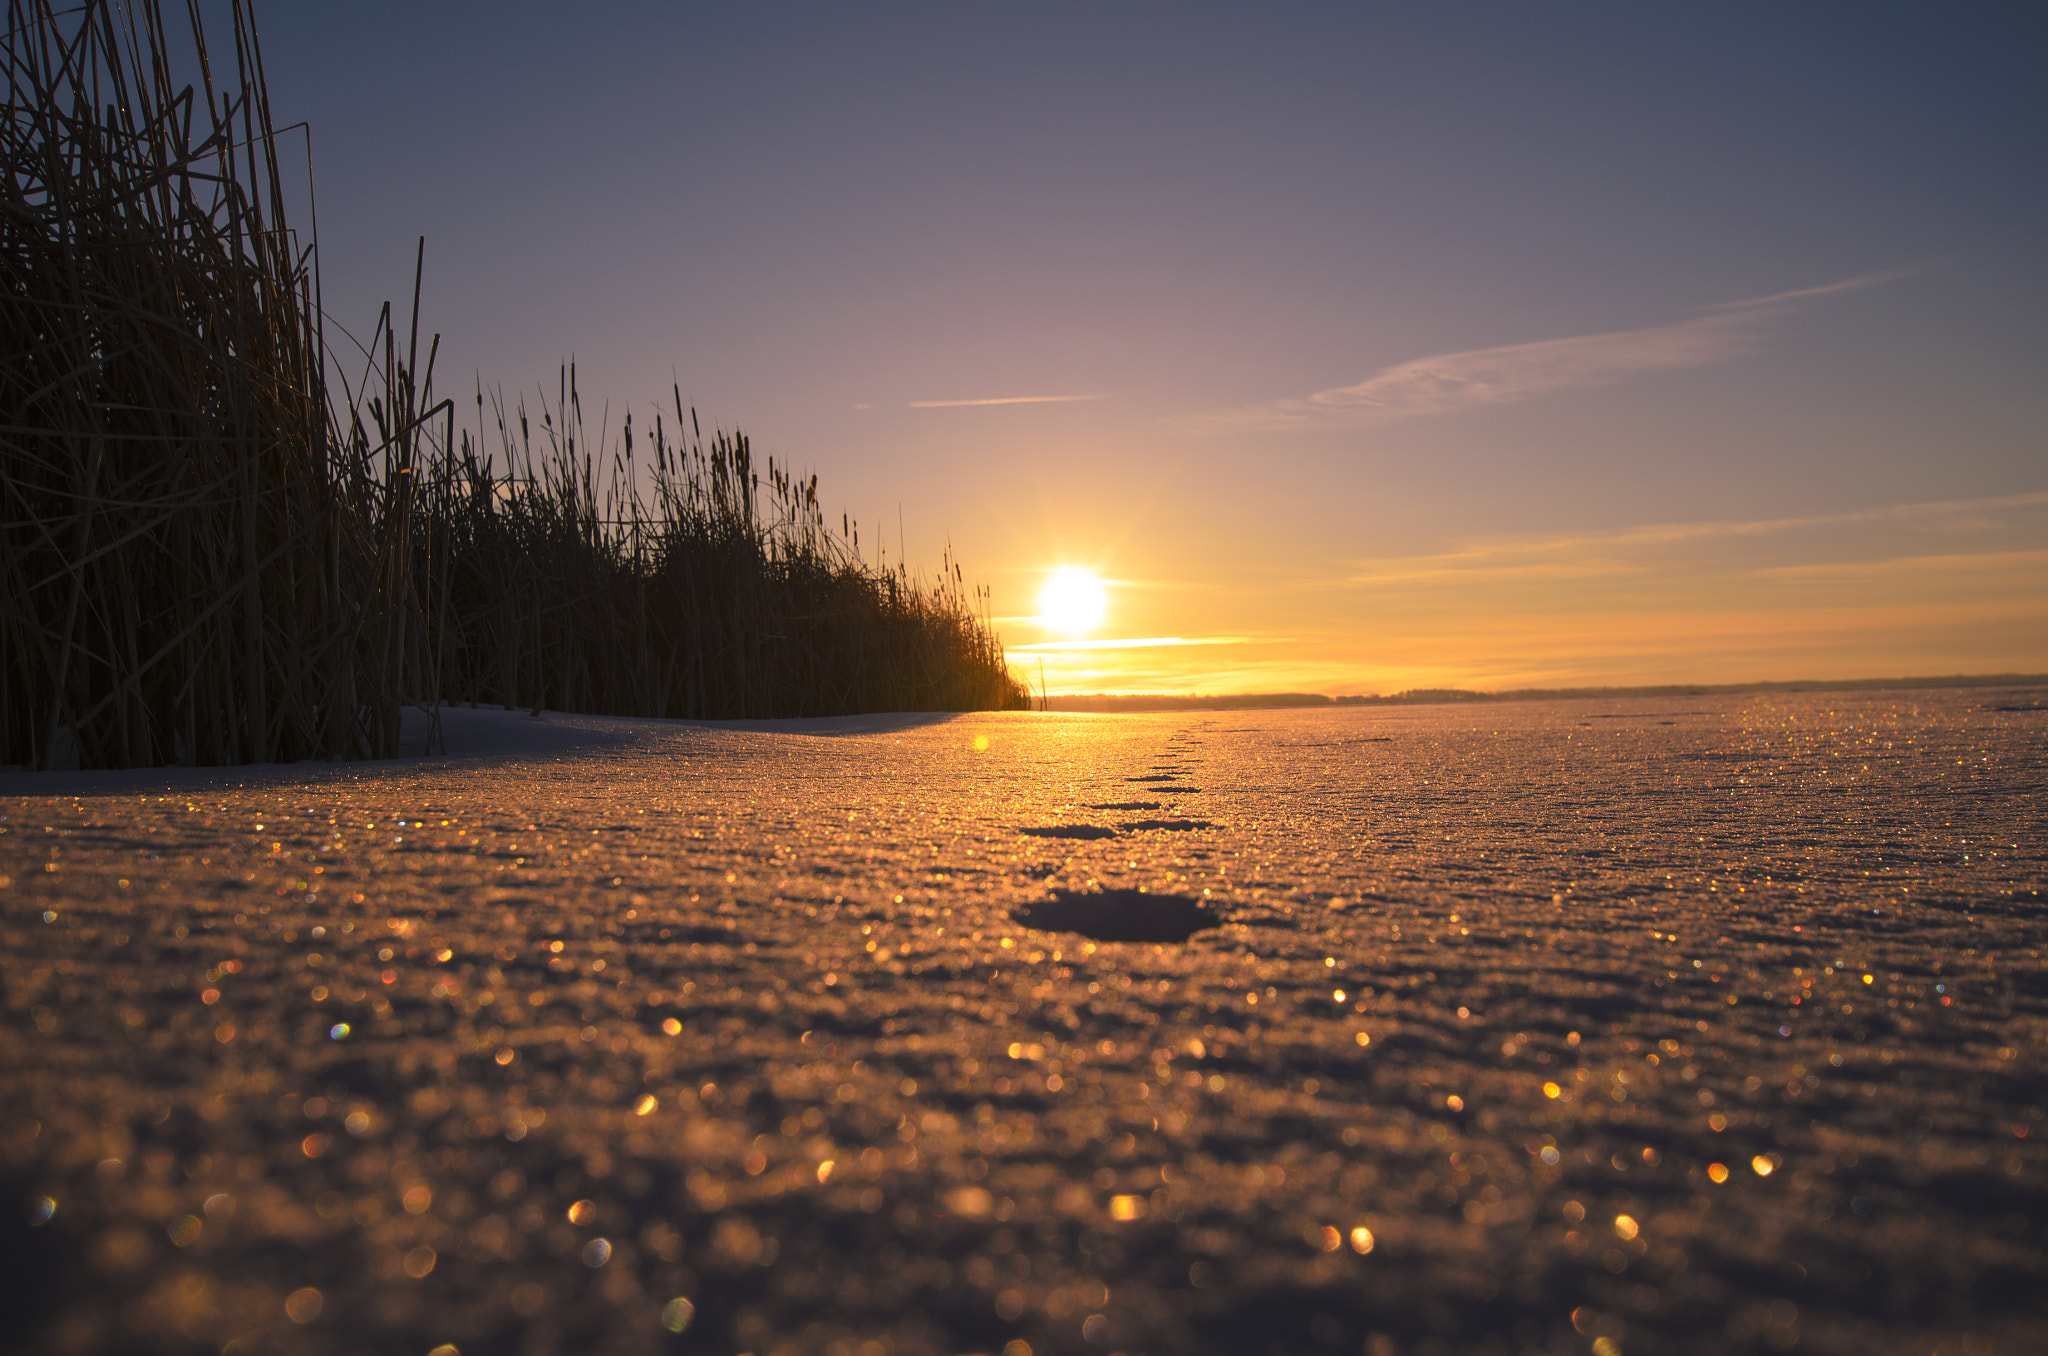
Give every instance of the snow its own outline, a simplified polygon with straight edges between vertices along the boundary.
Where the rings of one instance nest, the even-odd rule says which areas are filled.
[[[0,1030],[0,1163],[17,1198],[56,1202],[46,1224],[9,1223],[9,1247],[44,1269],[30,1313],[51,1350],[171,1342],[281,1350],[659,1350],[685,1297],[701,1350],[816,1352],[1244,1352],[1579,1349],[1597,1336],[1630,1351],[1923,1351],[1966,1335],[1990,1350],[2025,1346],[2043,1285],[2044,745],[2037,695],[1977,689],[1114,716],[1019,713],[706,724],[444,709],[448,753],[370,764],[0,778],[0,895],[8,1021]],[[1113,923],[1153,910],[1202,925],[1169,943],[1105,941]]]

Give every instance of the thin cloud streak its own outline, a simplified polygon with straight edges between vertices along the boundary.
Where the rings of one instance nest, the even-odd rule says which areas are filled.
[[[1715,304],[1704,308],[1711,311],[1732,310],[1780,305],[1787,302],[1860,290],[1911,276],[1914,270],[1888,270],[1862,275],[1832,283],[1781,292],[1732,302]]]
[[[1767,567],[1753,572],[1760,578],[1791,580],[1869,579],[1895,577],[1910,582],[1921,582],[1933,574],[1988,573],[2021,583],[2027,573],[2048,570],[2048,549],[1895,557],[1870,561],[1833,562]]]
[[[1004,647],[1009,651],[1070,652],[1169,647],[1228,645],[1261,643],[1250,637],[1226,636],[1198,638],[1165,637],[1045,642]],[[1280,640],[1269,640],[1262,643],[1287,643]]]
[[[1639,571],[1641,566],[1593,553],[1661,546],[1719,538],[1749,537],[1822,528],[1928,520],[2048,506],[2048,492],[2031,492],[1993,498],[1913,503],[1833,514],[1755,520],[1645,525],[1608,531],[1481,543],[1461,551],[1356,562],[1358,571],[1336,582],[1341,585],[1365,586],[1438,579],[1558,577]],[[1561,562],[1541,558],[1583,552],[1578,559]]]
[[[1093,394],[1026,396],[966,399],[910,401],[907,408],[924,409],[1085,402],[1107,399],[1107,393]]]
[[[1891,272],[1717,305],[1697,317],[1665,325],[1433,355],[1397,364],[1355,384],[1246,407],[1194,416],[1192,424],[1216,428],[1278,430],[1362,426],[1474,407],[1516,402],[1567,390],[1606,385],[1649,373],[1709,365],[1737,358],[1759,346],[1765,324],[1802,300],[1875,286],[1903,275]]]

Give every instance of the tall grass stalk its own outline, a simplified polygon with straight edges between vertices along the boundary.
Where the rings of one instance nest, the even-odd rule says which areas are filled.
[[[91,0],[59,10],[45,0],[7,0],[0,187],[0,764],[51,765],[70,750],[87,768],[377,757],[395,752],[400,708],[458,698],[621,714],[752,716],[1021,705],[992,631],[951,559],[936,583],[863,563],[849,525],[827,532],[814,484],[770,462],[764,488],[743,435],[684,436],[680,395],[673,425],[589,440],[572,374],[566,372],[535,436],[523,408],[495,402],[496,458],[458,427],[454,403],[432,399],[436,337],[420,355],[417,274],[411,324],[402,342],[385,308],[353,380],[332,358],[321,323],[316,249],[285,222],[288,194],[250,0],[231,0],[231,56],[217,61],[194,5],[170,26],[156,0]]]
[[[429,534],[414,570],[431,585],[433,692],[446,698],[609,714],[701,718],[817,716],[884,710],[950,710],[1022,707],[1028,696],[1008,674],[981,589],[968,587],[949,546],[935,580],[864,560],[850,519],[832,529],[819,500],[817,481],[769,458],[762,467],[743,433],[705,435],[676,388],[648,425],[627,415],[611,438],[588,434],[574,367],[567,366],[551,399],[536,391],[534,408],[477,391],[479,437],[463,432],[452,454],[432,457],[419,516]]]
[[[333,446],[310,250],[284,223],[285,187],[254,24],[244,0],[234,0],[229,59],[212,52],[194,10],[178,43],[198,69],[195,83],[173,82],[171,33],[155,0],[118,6],[98,0],[58,12],[45,0],[8,0],[4,44],[8,104],[0,135],[0,599],[0,763],[49,764],[65,734],[87,767],[383,755],[393,749],[400,691],[380,655],[397,626],[403,581],[379,570],[379,526],[395,512],[394,491]]]

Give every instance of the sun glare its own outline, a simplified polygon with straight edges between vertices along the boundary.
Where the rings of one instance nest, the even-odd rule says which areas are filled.
[[[1039,595],[1040,621],[1047,629],[1069,635],[1090,631],[1102,624],[1107,608],[1107,596],[1103,583],[1091,573],[1077,568],[1063,568],[1053,572]]]

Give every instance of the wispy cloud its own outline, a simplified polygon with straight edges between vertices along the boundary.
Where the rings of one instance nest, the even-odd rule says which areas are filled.
[[[2048,569],[2048,550],[2017,550],[1991,552],[1904,556],[1865,561],[1830,562],[1769,567],[1755,571],[1759,577],[1786,580],[1856,580],[1899,579],[1919,581],[1935,575],[1972,574],[1996,575],[2035,584]]]
[[[1168,647],[1230,645],[1255,643],[1254,638],[1238,636],[1195,638],[1168,637],[1059,641],[1007,646],[1008,651],[1069,652],[1115,650]],[[1269,640],[1264,643],[1285,643]]]
[[[1918,532],[1943,533],[1953,523],[1969,523],[1977,531],[1998,527],[2001,515],[2048,507],[2048,492],[2030,492],[1993,498],[1906,503],[1826,515],[1641,525],[1602,531],[1507,537],[1475,542],[1453,551],[1355,561],[1339,583],[1352,586],[1373,586],[1437,580],[1536,579],[1638,572],[1644,568],[1639,559],[1644,550],[1716,539],[1745,538],[1836,528],[1887,524]]]
[[[1198,424],[1239,429],[1311,429],[1365,425],[1480,406],[1516,402],[1565,390],[1603,385],[1654,372],[1708,365],[1736,358],[1758,346],[1766,323],[1806,299],[1867,288],[1902,276],[1893,271],[1718,305],[1693,318],[1657,326],[1433,355],[1396,364],[1352,385],[1194,417]]]
[[[1019,396],[965,399],[908,401],[908,408],[921,409],[1086,402],[1107,399],[1106,393],[1092,394]]]
[[[1805,299],[1852,292],[1907,277],[1912,270],[1886,270],[1807,288],[1790,290],[1758,297],[1717,304],[1704,308],[1710,310],[1731,310],[1772,306]]]

